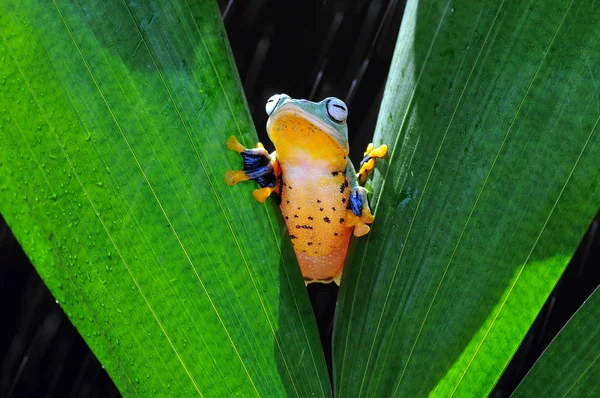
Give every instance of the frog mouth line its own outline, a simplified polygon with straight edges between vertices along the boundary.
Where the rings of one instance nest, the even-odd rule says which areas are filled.
[[[346,142],[344,148],[348,146],[346,137],[339,133],[336,129],[329,126],[305,111],[301,108],[292,104],[284,104],[268,119],[267,126],[267,131],[270,131],[272,123],[277,123],[278,119],[286,115],[295,115],[300,116],[308,121],[322,131],[327,133],[336,140],[339,144]]]

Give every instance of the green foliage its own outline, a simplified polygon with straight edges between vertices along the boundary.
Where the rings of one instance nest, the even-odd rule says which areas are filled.
[[[600,325],[597,318],[600,311],[600,289],[598,288],[577,312],[542,355],[514,393],[514,397],[556,396],[567,397],[590,397],[597,396],[600,389]]]
[[[99,2],[8,0],[0,4],[0,210],[51,291],[126,396],[284,396],[331,396],[327,373],[307,295],[275,202],[262,206],[252,201],[250,183],[228,188],[222,178],[226,169],[239,169],[239,156],[225,149],[224,140],[233,133],[250,147],[256,138],[216,6],[210,2]],[[379,163],[371,183],[377,219],[369,236],[356,241],[344,276],[336,317],[334,343],[334,383],[337,396],[485,396],[495,384],[565,267],[600,202],[600,95],[596,82],[600,74],[600,11],[591,1],[497,2],[408,1],[374,141],[390,145],[389,159]],[[594,377],[598,357],[574,354],[563,367],[555,364],[571,352],[597,352],[597,328],[591,325],[600,305],[597,292],[561,334],[516,392],[525,396],[548,387],[546,380],[556,379],[564,393],[600,392]]]
[[[334,340],[335,388],[337,396],[486,396],[499,378],[564,269],[600,203],[600,97],[596,81],[600,81],[600,25],[600,10],[591,1],[503,2],[441,1],[408,1],[389,77],[374,142],[392,145],[390,157],[374,178],[376,221],[367,239],[358,241],[344,277],[337,310]]]
[[[286,237],[283,242],[275,203],[260,207],[251,199],[251,186],[228,188],[222,177],[228,168],[239,168],[239,156],[226,150],[224,143],[231,133],[255,143],[255,134],[216,7],[212,2],[89,2],[84,6],[74,2],[5,1],[0,4],[0,76],[2,80],[0,158],[0,210],[46,283],[125,396],[188,395],[234,396],[265,395],[329,395],[328,377],[309,302]]]

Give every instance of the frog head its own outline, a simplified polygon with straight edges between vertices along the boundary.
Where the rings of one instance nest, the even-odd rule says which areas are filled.
[[[345,156],[349,151],[348,137],[346,120],[348,114],[347,107],[343,101],[334,97],[329,97],[319,102],[313,102],[301,99],[293,99],[285,94],[278,94],[271,97],[266,104],[266,111],[269,116],[267,123],[267,131],[279,154],[284,150],[288,155],[299,154],[309,155],[314,158],[326,158],[341,154]]]

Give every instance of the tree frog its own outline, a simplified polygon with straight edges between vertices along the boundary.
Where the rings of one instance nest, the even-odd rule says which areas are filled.
[[[225,182],[231,186],[241,181],[254,180],[261,188],[254,190],[253,195],[258,202],[264,203],[268,196],[274,192],[280,196],[280,207],[305,283],[340,283],[344,263],[352,233],[357,237],[367,234],[374,219],[367,201],[367,191],[362,185],[375,165],[375,159],[384,157],[387,152],[386,144],[375,148],[370,144],[365,153],[358,174],[348,157],[349,149],[346,119],[348,115],[347,105],[338,98],[330,97],[318,102],[292,98],[284,93],[270,97],[266,104],[266,111],[269,116],[267,123],[267,132],[276,149],[270,155],[259,142],[254,149],[244,148],[233,135],[225,142],[228,148],[239,153],[243,159],[243,171],[226,171]]]

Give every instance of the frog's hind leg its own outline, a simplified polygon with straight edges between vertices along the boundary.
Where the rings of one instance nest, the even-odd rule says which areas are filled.
[[[370,172],[374,169],[375,165],[375,159],[379,158],[383,158],[386,156],[388,148],[385,144],[375,148],[371,142],[364,153],[364,157],[360,164],[360,169],[358,173],[358,177],[360,184],[364,184]]]
[[[269,154],[261,143],[258,143],[256,148],[249,149],[240,144],[233,135],[227,141],[227,147],[239,153],[242,157],[244,165],[242,171],[228,170],[225,174],[225,181],[228,185],[232,186],[239,182],[244,181],[252,180],[257,182],[261,188],[254,190],[253,197],[262,204],[272,192],[278,190],[278,178],[280,171],[275,152]]]

